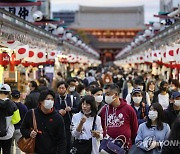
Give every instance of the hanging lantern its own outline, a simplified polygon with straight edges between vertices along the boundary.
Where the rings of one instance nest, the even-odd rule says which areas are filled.
[[[71,39],[72,37],[72,33],[67,33],[66,36],[67,39]]]
[[[144,37],[141,35],[137,38],[139,38],[139,41],[144,41]]]
[[[10,62],[10,55],[9,57],[8,53],[4,52],[2,53],[0,53],[0,65],[5,66],[7,66]]]
[[[21,60],[16,60],[16,56],[14,52],[11,56],[11,64],[16,66],[20,64],[21,64]]]
[[[154,22],[153,25],[154,30],[160,30],[161,26],[162,25],[158,22]]]
[[[77,37],[73,36],[72,39],[72,40],[75,44],[77,41]]]
[[[58,27],[56,30],[56,34],[59,35],[60,35],[64,34],[64,28],[62,27]]]
[[[133,42],[131,42],[131,46],[134,47],[137,45]]]
[[[150,37],[152,33],[151,32],[149,29],[146,29],[144,33],[146,37]]]

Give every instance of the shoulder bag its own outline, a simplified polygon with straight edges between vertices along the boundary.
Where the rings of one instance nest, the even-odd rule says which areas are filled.
[[[26,153],[30,153],[33,154],[35,151],[35,138],[30,138],[32,137],[28,138],[22,137],[18,140],[17,144],[20,150]],[[34,109],[32,109],[33,124],[33,128],[36,132],[37,131],[37,127],[36,118],[35,116]]]
[[[101,142],[99,149],[99,154],[125,154],[126,152],[125,148],[126,150],[127,148],[125,147],[126,141],[126,137],[124,135],[120,135],[117,137],[115,138],[117,139],[113,139],[107,134],[108,122],[107,117],[108,119],[108,108],[109,110],[108,106],[106,106],[105,121],[105,129],[106,133],[105,136]]]

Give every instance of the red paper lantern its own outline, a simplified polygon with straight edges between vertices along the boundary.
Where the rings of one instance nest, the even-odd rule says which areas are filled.
[[[0,53],[0,65],[5,66],[7,66],[10,62],[10,55],[9,57],[8,53],[4,52],[5,53]]]
[[[11,64],[16,66],[20,64],[21,64],[21,60],[16,60],[16,56],[14,52],[11,56],[11,61],[10,62]]]

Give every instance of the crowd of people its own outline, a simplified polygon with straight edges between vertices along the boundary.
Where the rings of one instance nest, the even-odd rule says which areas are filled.
[[[102,140],[106,137],[113,139],[120,138],[125,143],[120,147],[125,149],[126,153],[140,153],[165,154],[171,152],[174,154],[178,154],[180,150],[180,85],[179,80],[170,78],[168,81],[160,75],[154,75],[150,72],[146,72],[134,70],[128,72],[115,66],[113,67],[104,67],[88,68],[87,70],[79,69],[73,78],[69,71],[64,79],[59,71],[51,86],[47,85],[43,77],[37,81],[30,81],[29,86],[30,91],[23,103],[21,100],[21,93],[16,89],[11,90],[11,87],[7,84],[2,84],[0,88],[0,147],[3,154],[13,154],[13,148],[21,136],[28,138],[29,137],[36,138],[35,153],[40,154],[94,154],[103,153],[102,149],[100,150]],[[32,109],[34,109],[37,123],[37,131],[33,129]],[[21,154],[20,149],[16,145],[16,154]],[[172,142],[178,142],[176,145]]]

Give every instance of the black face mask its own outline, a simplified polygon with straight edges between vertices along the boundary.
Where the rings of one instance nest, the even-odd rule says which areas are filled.
[[[162,87],[162,91],[168,91],[168,88],[166,87]]]

